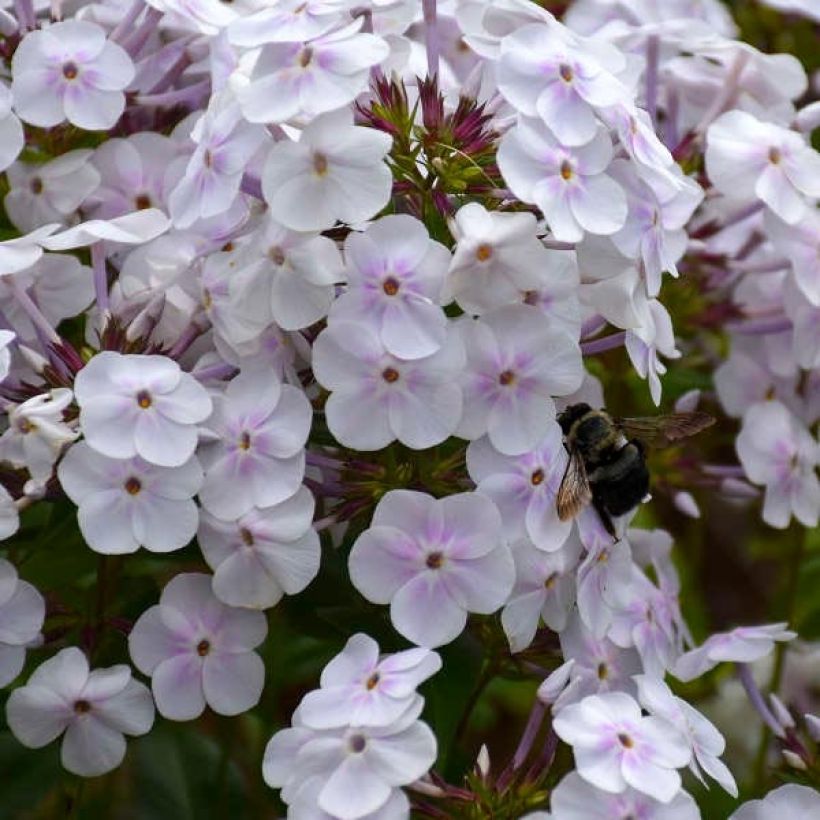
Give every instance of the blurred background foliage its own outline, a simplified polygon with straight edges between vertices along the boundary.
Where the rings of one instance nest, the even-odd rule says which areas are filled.
[[[130,740],[125,764],[108,776],[85,781],[61,770],[57,742],[38,752],[22,748],[0,721],[0,820],[43,820],[56,817],[123,820],[230,818],[240,820],[284,816],[283,807],[261,778],[262,753],[269,736],[286,725],[302,694],[317,685],[321,669],[355,631],[368,632],[388,652],[406,646],[389,624],[387,608],[368,604],[351,586],[345,565],[350,544],[367,520],[362,516],[337,550],[324,538],[322,572],[305,592],[268,610],[269,634],[261,650],[268,671],[260,706],[235,719],[209,713],[190,723],[172,723],[159,717],[149,736]],[[686,391],[699,387],[707,395],[705,407],[721,417],[717,425],[684,447],[650,457],[655,486],[653,503],[642,507],[633,526],[664,528],[674,534],[685,615],[697,642],[716,630],[787,619],[802,640],[759,671],[762,686],[798,690],[820,710],[820,649],[809,644],[820,640],[820,534],[794,526],[781,532],[762,525],[756,503],[730,504],[706,490],[694,492],[703,513],[697,520],[683,516],[671,502],[673,490],[689,486],[685,463],[694,448],[710,462],[733,463],[737,423],[723,417],[709,396],[716,357],[727,352],[719,331],[706,332],[694,322],[703,305],[695,280],[667,280],[661,299],[669,308],[686,355],[668,364],[662,412]],[[30,651],[21,683],[41,661],[66,645],[82,645],[96,666],[107,666],[127,659],[127,631],[141,612],[156,602],[163,585],[178,572],[206,570],[195,544],[171,555],[96,556],[83,543],[70,502],[39,503],[24,513],[22,531],[0,549],[47,598],[46,649]],[[533,657],[549,669],[558,664],[557,644],[546,639],[522,656],[510,657],[497,615],[472,620],[470,629],[443,650],[444,669],[421,689],[427,700],[423,717],[433,728],[441,744],[437,770],[451,782],[459,785],[486,742],[494,771],[500,771],[515,748],[538,682],[524,667]],[[738,780],[742,799],[758,796],[788,777],[777,759],[766,759],[766,736],[727,667],[678,690],[707,713],[728,737],[727,759]],[[765,51],[795,53],[810,74],[820,68],[820,33],[817,26],[744,0],[728,1],[744,39]],[[592,359],[590,369],[602,380],[609,409],[620,415],[653,414],[647,388],[633,371],[622,348]],[[716,787],[707,790],[691,777],[687,783],[707,820],[725,818],[737,803]],[[419,458],[397,446],[384,457],[395,460]],[[571,765],[565,748],[555,763],[556,777]],[[0,210],[0,239],[16,235]],[[0,709],[4,709],[9,689],[0,693]],[[556,11],[566,4],[544,2]]]

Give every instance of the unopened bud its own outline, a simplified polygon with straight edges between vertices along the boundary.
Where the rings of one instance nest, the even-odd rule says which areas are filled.
[[[574,664],[574,659],[570,659],[552,672],[542,683],[539,687],[537,693],[538,698],[545,704],[550,704],[554,703],[568,683],[571,670]]]
[[[806,133],[810,133],[820,126],[820,100],[806,106],[797,113],[795,121],[795,125],[799,131]]]
[[[28,365],[38,374],[42,374],[49,365],[48,360],[32,349],[23,344],[18,344],[18,350]]]
[[[681,491],[675,494],[673,501],[676,508],[683,514],[694,519],[699,519],[701,515],[698,505],[692,494],[686,491]]]
[[[166,301],[164,293],[160,293],[149,301],[147,305],[140,311],[130,323],[126,331],[126,341],[133,342],[138,339],[149,337],[162,314]]]
[[[801,756],[789,750],[783,750],[782,753],[785,760],[788,765],[795,769],[803,771],[807,770],[807,765]]]
[[[3,9],[0,9],[0,35],[7,37],[14,35],[18,30],[19,26],[16,18]]]
[[[770,707],[776,719],[784,729],[794,728],[796,724],[792,716],[787,708],[776,694],[772,693],[769,695]]]
[[[490,758],[488,749],[486,744],[482,744],[476,759],[476,769],[479,775],[484,779],[488,777],[490,770]]]
[[[696,409],[701,397],[701,391],[698,389],[693,389],[681,395],[675,403],[674,408],[676,412],[692,412]]]
[[[727,478],[721,482],[720,491],[724,495],[736,498],[747,499],[753,499],[757,498],[759,494],[758,490],[748,483],[739,479]]]

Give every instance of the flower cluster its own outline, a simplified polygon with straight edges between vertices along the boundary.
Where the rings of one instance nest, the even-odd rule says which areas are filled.
[[[532,2],[528,0],[280,0],[234,4],[205,0],[108,0],[50,5],[18,0],[0,18],[0,681],[13,687],[4,705],[8,727],[21,745],[38,750],[60,737],[62,767],[85,778],[111,773],[155,722],[195,721],[222,746],[220,795],[235,772],[222,719],[252,713],[237,724],[250,765],[296,818],[522,817],[696,819],[710,782],[722,787],[737,820],[818,813],[820,706],[805,677],[783,682],[789,659],[812,651],[816,618],[753,579],[761,606],[723,607],[723,596],[762,543],[784,529],[791,550],[785,594],[795,598],[820,514],[820,154],[814,145],[820,110],[801,62],[745,43],[719,0]],[[708,694],[725,686],[731,669],[764,731],[752,779],[735,760]],[[473,749],[497,692],[522,680],[512,712],[529,714],[508,764],[496,767],[493,738]],[[719,604],[693,618],[699,577],[716,585]],[[768,764],[799,780],[762,797]],[[771,7],[818,22],[809,2],[766,0]]]

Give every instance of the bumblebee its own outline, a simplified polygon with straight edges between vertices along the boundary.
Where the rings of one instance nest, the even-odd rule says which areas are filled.
[[[667,446],[681,439],[695,434],[714,423],[714,418],[703,412],[685,412],[648,417],[616,419],[603,410],[595,410],[585,403],[569,405],[558,417],[564,437],[564,445],[569,455],[569,462],[558,491],[556,504],[559,519],[563,521],[574,517],[590,502],[597,512],[607,532],[617,539],[613,518],[627,513],[648,497],[650,478],[646,462],[646,446]]]

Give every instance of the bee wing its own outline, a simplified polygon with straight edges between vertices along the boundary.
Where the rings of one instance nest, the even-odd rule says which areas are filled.
[[[569,453],[569,461],[557,494],[556,507],[560,521],[565,521],[573,518],[592,500],[592,494],[583,460],[577,449],[572,448]]]
[[[629,438],[637,438],[651,446],[660,447],[665,447],[683,438],[694,435],[713,424],[715,419],[707,413],[695,411],[654,416],[617,419],[615,421]]]

